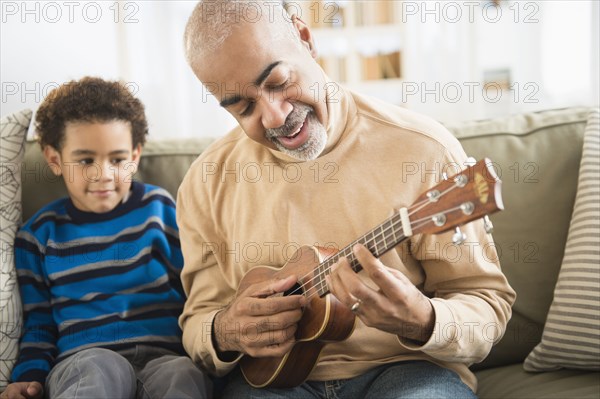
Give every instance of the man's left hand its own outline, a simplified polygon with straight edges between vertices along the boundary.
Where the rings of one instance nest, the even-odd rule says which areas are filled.
[[[341,258],[332,268],[332,272],[327,278],[330,291],[341,303],[345,304],[368,326],[419,342],[426,342],[431,335],[435,321],[435,315],[433,307],[429,299],[401,272],[383,265],[380,260],[374,257],[366,247],[358,244],[353,247],[353,251],[359,263],[378,287],[377,291],[366,285],[352,269],[346,258]]]

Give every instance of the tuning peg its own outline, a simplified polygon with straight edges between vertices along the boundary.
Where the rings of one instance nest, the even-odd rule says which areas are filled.
[[[484,228],[486,232],[486,233],[490,234],[493,232],[494,228],[494,227],[488,215],[486,215],[483,217],[484,223]]]
[[[460,227],[456,227],[455,230],[455,234],[453,234],[452,239],[452,240],[455,245],[459,245],[463,244],[467,237],[466,236],[460,229]]]
[[[442,172],[441,177],[444,181],[448,180],[448,176],[446,172]]]
[[[473,157],[468,157],[465,162],[465,164],[467,167],[474,166],[477,162],[477,160]]]
[[[426,194],[427,197],[430,202],[437,202],[439,199],[441,194],[439,190],[434,190],[436,189],[429,191]]]

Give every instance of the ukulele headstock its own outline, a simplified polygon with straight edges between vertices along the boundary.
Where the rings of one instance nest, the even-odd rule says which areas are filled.
[[[414,234],[438,234],[498,211],[504,209],[501,194],[501,181],[493,169],[491,160],[484,158],[471,166],[441,182],[420,196],[409,209],[412,230]]]

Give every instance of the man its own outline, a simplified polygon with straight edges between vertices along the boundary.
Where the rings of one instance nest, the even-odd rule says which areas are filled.
[[[399,209],[410,205],[421,193],[439,182],[433,171],[448,165],[464,164],[466,157],[458,141],[438,123],[406,110],[355,94],[330,81],[315,60],[317,53],[310,30],[300,18],[290,17],[275,3],[214,1],[199,3],[189,20],[185,35],[186,54],[194,73],[225,109],[237,119],[239,127],[209,147],[192,166],[178,192],[178,217],[185,263],[182,279],[188,298],[181,319],[184,345],[192,358],[218,376],[233,371],[243,354],[259,357],[282,356],[291,350],[306,299],[303,295],[277,295],[293,288],[299,276],[261,281],[237,293],[238,284],[246,272],[258,264],[281,268],[301,244],[344,247]],[[416,235],[377,260],[363,246],[355,246],[354,253],[365,271],[355,274],[343,258],[327,280],[332,295],[355,312],[358,319],[353,334],[345,341],[327,344],[306,383],[284,390],[269,387],[256,392],[237,371],[231,374],[224,396],[245,398],[253,393],[266,397],[322,397],[329,394],[345,397],[473,397],[477,382],[467,366],[486,357],[493,344],[503,335],[515,296],[500,269],[480,220],[464,227],[470,243],[458,257],[449,258],[450,233],[438,236]],[[421,173],[401,176],[405,165],[417,166]]]

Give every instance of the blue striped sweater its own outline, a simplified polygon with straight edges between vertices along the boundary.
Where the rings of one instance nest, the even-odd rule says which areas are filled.
[[[159,346],[183,354],[178,319],[185,299],[179,276],[183,264],[173,198],[163,189],[133,181],[130,198],[110,212],[101,214],[80,211],[74,207],[69,197],[49,204],[34,215],[20,230],[15,241],[15,258],[24,312],[25,331],[20,344],[20,353],[12,375],[12,381],[38,381],[44,384],[47,375],[54,364],[83,349],[94,347],[101,347],[118,351],[140,344]]]

